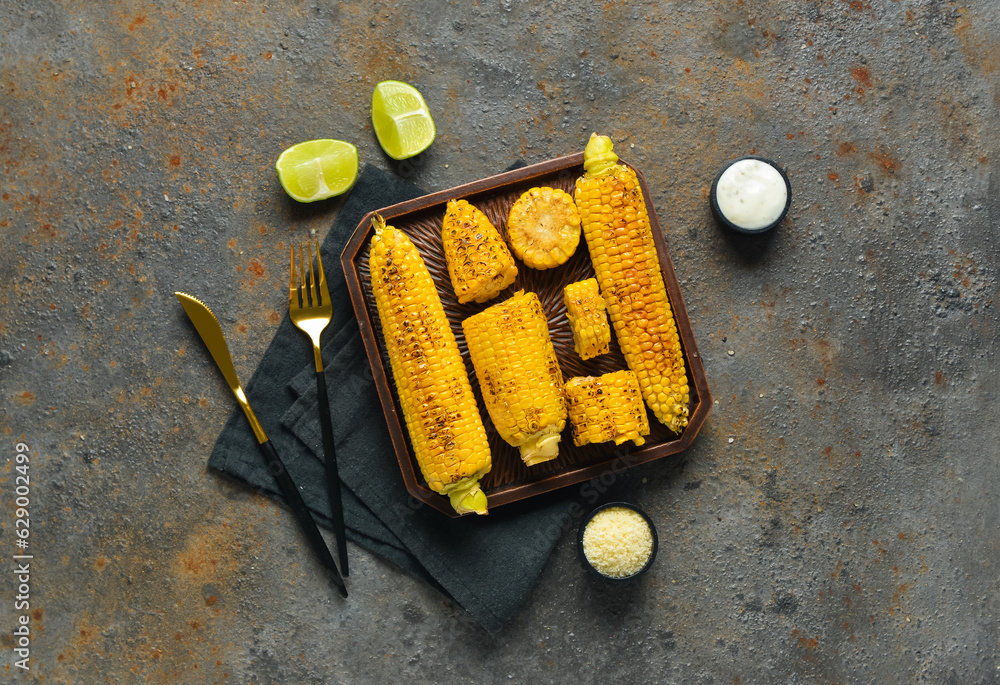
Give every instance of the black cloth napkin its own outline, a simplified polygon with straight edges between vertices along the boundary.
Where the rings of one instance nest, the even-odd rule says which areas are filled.
[[[487,515],[452,519],[412,499],[405,489],[344,280],[339,256],[354,230],[367,212],[423,195],[424,191],[372,166],[366,165],[320,248],[334,306],[334,316],[323,337],[323,351],[340,475],[343,483],[347,538],[432,584],[468,611],[481,625],[492,632],[501,629],[527,597],[564,529],[570,525],[570,498],[560,493],[500,508]],[[253,376],[245,387],[252,406],[317,521],[330,528],[330,511],[325,481],[311,345],[305,335],[296,329],[286,314]],[[210,455],[208,466],[281,500],[243,413],[236,408],[225,425]],[[347,585],[380,581],[352,574]],[[302,554],[312,553],[303,543]]]

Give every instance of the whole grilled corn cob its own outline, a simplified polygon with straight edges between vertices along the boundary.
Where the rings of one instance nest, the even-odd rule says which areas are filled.
[[[515,255],[532,269],[548,269],[565,263],[576,251],[580,238],[580,219],[572,198],[568,193],[558,189],[543,186],[532,188],[522,194],[513,204],[508,215],[507,236]]]
[[[417,249],[405,234],[386,224],[377,214],[373,222],[375,231],[370,250],[370,273],[380,321],[400,402],[416,459],[426,482],[433,491],[449,496],[452,505],[458,513],[487,514],[487,499],[479,486],[479,479],[491,469],[491,456],[484,427],[465,366],[433,281]]]
[[[448,201],[442,229],[443,247],[452,283],[459,302],[463,304],[471,301],[486,302],[512,283],[517,274],[517,269],[507,246],[497,230],[482,211],[464,200]]]
[[[522,460],[529,466],[556,458],[558,454],[558,446],[567,416],[562,376],[550,337],[547,320],[537,295],[519,290],[514,296],[466,319],[463,325],[468,348],[489,414],[500,436],[512,446],[519,447]]]
[[[575,446],[614,440],[617,445],[631,439],[636,446],[645,443],[644,437],[651,431],[636,376],[631,370],[623,370],[596,377],[573,377],[565,385],[569,407],[569,414]]]
[[[592,262],[621,348],[629,368],[635,372],[644,398],[658,420],[678,434],[688,422],[689,390],[678,332],[666,291],[642,192],[634,171],[618,162],[610,138],[593,134],[587,144],[584,162],[585,174],[576,181],[575,198]]]
[[[567,316],[573,332],[575,352],[584,360],[609,352],[610,330],[606,314],[606,303],[599,291],[597,280],[592,278],[566,285],[563,290]]]

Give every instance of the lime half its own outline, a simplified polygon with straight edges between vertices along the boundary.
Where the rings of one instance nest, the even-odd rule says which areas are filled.
[[[344,141],[331,139],[317,139],[296,144],[282,152],[276,163],[276,169],[282,186],[290,197],[300,202],[313,202],[342,194],[352,187],[358,175],[358,152],[355,146]]]
[[[435,125],[423,96],[416,88],[404,82],[388,80],[377,83],[372,96],[372,120],[374,129],[381,147],[392,159],[401,160],[412,157],[427,149],[434,140],[436,132]]]

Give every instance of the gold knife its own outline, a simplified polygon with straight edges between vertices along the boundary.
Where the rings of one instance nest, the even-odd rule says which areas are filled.
[[[347,588],[326,543],[292,479],[253,411],[240,384],[222,328],[212,311],[200,300],[182,292],[174,292],[208,349],[212,357],[225,378],[249,422],[267,463],[269,472],[273,475],[287,502],[295,514],[303,531],[322,564],[328,569],[343,598],[348,596]]]

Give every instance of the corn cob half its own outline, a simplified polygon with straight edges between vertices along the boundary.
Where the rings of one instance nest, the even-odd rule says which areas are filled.
[[[571,378],[565,385],[575,446],[612,441],[618,444],[631,439],[637,446],[645,443],[644,437],[651,431],[636,376],[631,370],[623,370],[596,377],[591,376]]]
[[[587,144],[584,155],[584,174],[576,181],[575,198],[592,262],[621,348],[629,368],[635,372],[645,401],[659,421],[678,434],[687,424],[689,412],[689,390],[678,332],[668,298],[641,188],[634,171],[618,162],[610,138],[593,134]]]
[[[507,246],[497,230],[483,212],[463,199],[448,202],[443,222],[442,233],[443,248],[449,272],[458,301],[463,304],[473,301],[486,302],[512,283],[517,274],[517,268]]]
[[[522,460],[529,466],[557,458],[561,431],[565,426],[567,414],[562,376],[550,337],[547,320],[538,296],[530,292],[518,291],[514,296],[465,319],[463,326],[468,348],[489,414],[500,436],[511,445],[519,448]]]
[[[599,291],[599,287],[596,279],[592,278],[568,284],[563,288],[564,302],[567,309],[567,317],[573,333],[575,350],[580,357],[585,360],[607,353],[609,349],[611,335],[606,313],[606,303]]]
[[[491,456],[485,430],[464,363],[432,278],[417,249],[406,235],[376,215],[370,253],[371,280],[383,334],[400,403],[417,462],[425,480],[432,490],[448,496],[457,513],[487,514],[487,501],[478,481],[491,469]]]

